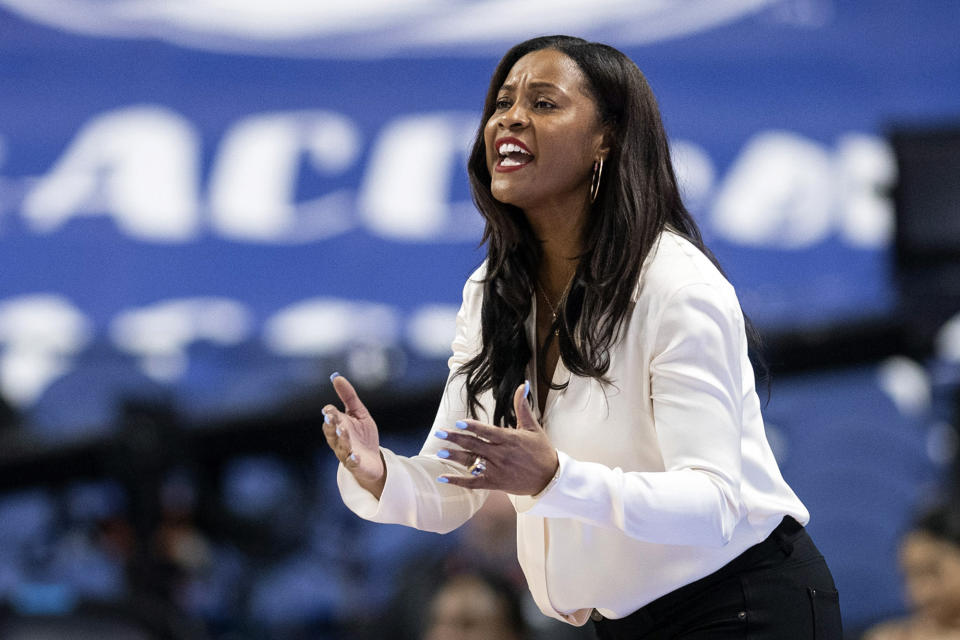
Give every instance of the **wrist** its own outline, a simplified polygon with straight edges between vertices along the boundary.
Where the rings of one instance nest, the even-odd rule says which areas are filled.
[[[558,480],[561,474],[561,468],[558,454],[554,448],[553,453],[555,462],[552,475],[546,482],[541,489],[531,496],[535,499],[538,499],[550,489]]]
[[[373,495],[379,500],[385,487],[386,477],[386,464],[383,456],[382,451],[378,451],[379,456],[380,470],[380,474],[360,474],[360,468],[354,469],[353,474],[359,485]]]

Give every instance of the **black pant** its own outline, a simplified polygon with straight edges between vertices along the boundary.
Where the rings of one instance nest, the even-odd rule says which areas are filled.
[[[838,593],[829,570],[822,556],[802,526],[788,516],[767,539],[749,549],[716,572],[666,595],[622,619],[605,619],[594,613],[594,623],[600,640],[665,640],[677,638],[688,640],[738,638],[756,640],[841,640],[842,632]]]

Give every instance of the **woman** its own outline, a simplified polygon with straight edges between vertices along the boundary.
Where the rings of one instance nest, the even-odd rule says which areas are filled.
[[[426,624],[421,640],[523,640],[528,637],[525,621],[522,614],[521,601],[510,584],[497,575],[480,572],[458,573],[442,580],[427,606]]]
[[[363,518],[441,532],[453,530],[477,511],[491,488],[508,492],[517,512],[519,559],[535,601],[544,613],[579,626],[593,618],[600,638],[683,637],[840,638],[837,594],[827,566],[800,525],[809,519],[806,509],[783,480],[765,438],[741,311],[734,291],[714,263],[679,195],[654,95],[636,65],[614,48],[564,36],[531,39],[509,50],[494,73],[468,167],[475,201],[486,222],[487,260],[465,285],[446,390],[430,437],[417,457],[405,458],[379,447],[376,426],[346,379],[331,376],[345,410],[325,406],[325,435],[342,464],[337,477],[345,503]]]
[[[944,504],[938,506],[921,516],[902,539],[899,550],[899,562],[903,573],[910,612],[908,616],[877,625],[865,634],[865,640],[960,640],[960,513],[951,505]]]

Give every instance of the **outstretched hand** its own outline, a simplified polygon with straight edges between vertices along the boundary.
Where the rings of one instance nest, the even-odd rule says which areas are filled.
[[[344,406],[344,411],[340,411],[333,404],[323,407],[324,421],[323,431],[328,444],[341,462],[355,477],[359,484],[379,499],[384,486],[386,475],[386,467],[379,449],[379,438],[377,426],[351,384],[345,377],[335,373],[331,378],[334,389]]]
[[[517,429],[506,429],[471,420],[458,421],[455,426],[435,432],[436,436],[460,446],[462,450],[454,448],[440,450],[437,455],[470,468],[478,456],[485,461],[485,470],[477,476],[442,475],[437,481],[472,489],[496,489],[518,495],[535,495],[541,492],[552,479],[559,466],[557,453],[543,429],[534,416],[528,401],[529,383],[518,387],[514,395],[514,406],[517,423]]]

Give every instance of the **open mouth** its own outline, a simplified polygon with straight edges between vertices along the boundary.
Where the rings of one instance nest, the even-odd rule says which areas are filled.
[[[520,143],[509,141],[501,141],[498,145],[497,149],[499,158],[497,165],[497,169],[509,169],[518,168],[530,163],[534,158],[533,154]]]

